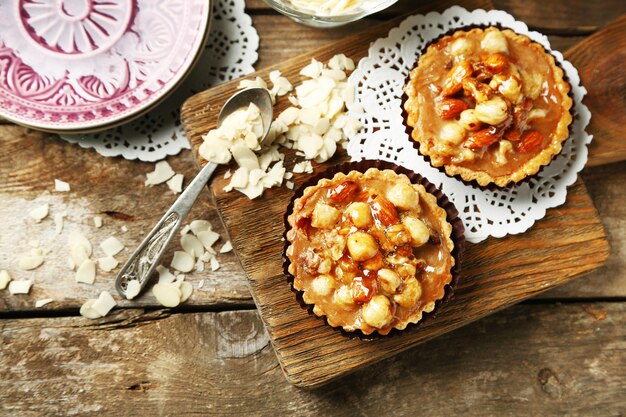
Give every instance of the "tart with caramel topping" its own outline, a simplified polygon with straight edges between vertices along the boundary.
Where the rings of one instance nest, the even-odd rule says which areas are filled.
[[[564,72],[556,63],[554,57],[539,44],[510,30],[491,27],[456,32],[431,44],[411,72],[406,86],[403,107],[406,113],[406,122],[412,129],[411,136],[419,145],[419,152],[428,158],[434,167],[443,167],[448,175],[459,175],[464,181],[475,181],[482,186],[493,184],[502,187],[535,174],[561,152],[563,142],[569,137],[572,101],[569,96],[570,86],[564,79]]]
[[[293,277],[293,287],[302,293],[303,300],[317,316],[324,316],[328,324],[350,332],[359,330],[366,335],[376,332],[385,336],[393,329],[403,330],[411,323],[418,323],[423,314],[433,311],[436,302],[444,297],[445,287],[452,282],[455,259],[453,255],[454,244],[451,236],[453,228],[446,218],[448,213],[439,206],[435,196],[426,191],[423,185],[412,183],[407,176],[393,171],[371,168],[364,172],[353,170],[346,174],[339,172],[332,178],[323,178],[315,185],[307,187],[293,203],[293,210],[288,217],[287,246],[288,271]]]

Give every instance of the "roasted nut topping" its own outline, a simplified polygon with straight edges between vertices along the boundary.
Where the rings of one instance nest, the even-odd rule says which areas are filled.
[[[445,98],[440,100],[437,104],[437,112],[440,117],[445,120],[453,119],[460,115],[460,113],[468,108],[470,106],[464,101],[459,99],[449,98]]]
[[[497,130],[493,125],[488,128],[484,129],[474,132],[470,133],[467,139],[462,146],[474,150],[486,146],[488,146],[500,140],[500,136],[497,134]]]
[[[389,324],[393,317],[392,308],[390,301],[385,295],[377,295],[371,299],[368,303],[363,306],[362,311],[362,315],[365,322],[371,326],[377,328],[382,328]]]
[[[475,131],[480,129],[483,123],[476,117],[474,109],[467,109],[461,113],[459,121],[465,130],[470,131]]]
[[[377,291],[377,286],[376,273],[368,271],[364,271],[364,274],[354,278],[351,289],[352,293],[352,297],[355,302],[360,303],[364,303],[370,300],[374,295]]]
[[[402,283],[402,281],[400,277],[394,270],[385,268],[378,271],[378,278],[382,288],[387,294],[394,294],[398,289]]]
[[[454,65],[447,75],[445,80],[443,84],[442,95],[445,96],[449,96],[454,94],[458,92],[462,89],[462,84],[463,80],[471,76],[473,71],[472,64],[468,61],[463,61],[455,65]]]
[[[508,58],[504,54],[500,53],[495,53],[488,56],[484,62],[486,68],[494,74],[499,73],[503,71],[507,68],[508,64]]]
[[[487,30],[485,36],[481,42],[481,46],[482,50],[492,53],[503,53],[508,54],[508,44],[507,40],[500,30],[495,29],[493,30]]]
[[[475,42],[472,40],[464,38],[461,38],[456,40],[450,44],[450,53],[455,56],[464,56],[473,53],[475,50]]]
[[[386,194],[389,201],[398,208],[402,210],[419,210],[419,201],[420,201],[418,192],[410,185],[406,184],[395,184]]]
[[[509,116],[507,103],[500,97],[496,96],[495,97],[487,101],[477,104],[474,110],[476,118],[482,122],[494,126],[504,122]]]
[[[544,136],[540,132],[532,130],[534,131],[528,131],[523,134],[520,142],[518,146],[518,151],[525,153],[534,151],[542,145],[544,140]]]
[[[400,305],[404,307],[412,305],[420,298],[422,291],[421,285],[415,277],[405,280],[404,288],[401,294],[394,295],[394,300]]]
[[[380,223],[385,226],[389,226],[398,223],[399,219],[397,211],[395,207],[391,202],[381,195],[377,195],[370,201],[371,210],[373,214],[375,219]]]
[[[462,143],[465,138],[466,134],[465,130],[461,124],[455,122],[451,122],[444,125],[441,130],[440,137],[442,141],[446,142],[451,143],[455,145]],[[450,148],[450,153],[453,153],[453,149]]]
[[[348,236],[347,245],[351,257],[356,261],[365,261],[375,256],[378,252],[378,246],[374,238],[370,234],[363,232],[356,232]]]
[[[474,99],[478,103],[484,102],[488,100],[494,92],[486,85],[481,83],[477,80],[473,78],[468,78],[463,81],[462,86],[465,95]]]
[[[411,235],[403,224],[398,224],[390,226],[386,230],[386,235],[389,241],[398,246],[401,245],[407,244],[411,242]]]
[[[318,203],[315,207],[312,216],[311,223],[312,227],[328,229],[333,228],[341,216],[341,213],[335,208],[329,205],[321,203]]]
[[[355,182],[351,181],[344,181],[328,191],[328,198],[331,202],[336,203],[340,203],[351,199],[358,190],[358,186]]]

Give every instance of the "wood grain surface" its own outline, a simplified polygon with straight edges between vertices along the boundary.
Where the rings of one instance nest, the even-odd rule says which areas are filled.
[[[626,67],[626,13],[609,25],[567,51],[566,56],[578,69],[582,83],[587,88],[588,92],[584,102],[591,110],[593,115],[589,127],[589,132],[595,136],[590,146],[590,153],[594,156],[589,162],[590,166],[600,165],[623,160],[623,155],[626,151],[626,101],[624,97],[626,90],[626,72],[622,69]]]
[[[280,416],[322,417],[329,416],[491,416],[621,416],[626,408],[626,325],[626,304],[606,303],[542,304],[516,306],[315,390],[300,390],[285,380],[256,311],[233,311],[214,313],[172,314],[166,311],[124,310],[97,321],[73,317],[11,320],[0,321],[0,415],[13,416],[129,415]]]
[[[113,274],[99,274],[95,285],[76,284],[66,263],[65,244],[69,228],[78,227],[89,233],[95,245],[114,233],[127,247],[118,258],[126,257],[176,197],[164,186],[145,189],[142,184],[145,174],[153,169],[151,164],[114,158],[104,158],[93,151],[65,143],[51,135],[16,126],[6,122],[0,122],[0,218],[6,227],[0,228],[0,269],[8,269],[16,278],[35,279],[32,293],[27,296],[12,296],[0,290],[0,312],[21,311],[35,311],[34,301],[43,298],[52,298],[56,300],[42,309],[48,311],[74,311],[87,299],[106,289],[112,291]],[[544,296],[563,298],[626,297],[626,283],[619,272],[626,272],[626,257],[622,256],[624,244],[616,228],[625,226],[619,222],[621,204],[611,203],[626,198],[617,183],[602,175],[587,175],[586,179],[607,230],[613,251],[609,260],[610,274],[604,275],[604,268],[582,280],[577,280],[548,293]],[[315,48],[388,17],[375,17],[357,25],[329,30],[318,30],[304,27],[269,11],[263,2],[252,2],[253,21],[261,36],[260,66],[281,61],[294,56],[306,48]],[[241,266],[233,254],[220,255],[221,269],[215,273],[208,272],[191,274],[188,278],[196,286],[204,279],[205,285],[180,309],[210,306],[253,305]],[[49,198],[54,198],[53,212],[61,207],[70,214],[66,221],[66,231],[58,239],[48,232],[54,228],[50,217],[40,225],[29,224],[26,214],[37,202]],[[18,271],[16,257],[30,249],[28,241],[39,239],[42,245],[52,244],[52,253],[60,256],[48,257],[44,265],[34,272]],[[190,217],[210,219],[217,228],[222,228],[209,195],[201,196]],[[191,153],[184,151],[179,156],[168,159],[177,172],[185,172],[185,185],[197,171]],[[119,210],[123,214],[132,211],[132,221],[104,215],[105,225],[100,231],[92,227],[92,215]],[[157,307],[158,303],[149,292],[132,302],[118,299],[121,307],[141,306]],[[557,49],[563,50],[581,40],[582,36],[565,36],[551,35],[550,40]],[[576,10],[569,8],[567,13],[551,16],[554,29],[571,20],[582,19]],[[66,179],[74,190],[68,194],[56,194],[51,191],[53,178]],[[528,7],[528,14],[516,13],[532,26],[536,26],[536,6]],[[611,177],[624,177],[623,169],[619,164],[610,169]],[[592,191],[606,188],[613,190],[610,199]],[[401,0],[402,12],[409,11],[412,3]],[[593,150],[590,164],[600,163]],[[120,226],[127,226],[129,232],[121,233]],[[172,251],[163,259],[167,265]],[[603,134],[600,130],[593,133],[598,137]],[[556,28],[549,33],[561,33]],[[598,102],[602,103],[602,95],[598,95]],[[130,193],[119,192],[130,188]],[[289,43],[288,39],[299,39]]]
[[[154,169],[154,164],[115,158],[104,158],[92,150],[86,150],[49,135],[13,125],[0,126],[0,217],[2,224],[0,231],[0,269],[8,270],[14,279],[31,279],[34,283],[29,295],[10,295],[8,291],[0,291],[0,312],[33,311],[37,299],[52,298],[53,302],[38,310],[61,310],[76,309],[89,298],[95,298],[104,289],[115,295],[120,306],[159,306],[149,290],[134,301],[125,300],[115,294],[114,285],[115,271],[110,273],[98,272],[94,285],[75,283],[75,273],[68,266],[69,249],[68,236],[72,230],[80,230],[91,242],[94,249],[93,259],[104,256],[99,244],[110,236],[116,236],[126,247],[116,258],[122,263],[174,201],[176,197],[165,184],[152,187],[144,187],[145,175]],[[218,255],[221,267],[218,271],[188,274],[187,278],[196,289],[184,307],[222,305],[251,305],[251,300],[239,262],[233,253]],[[189,219],[209,219],[216,229],[224,238],[214,246],[220,248],[227,236],[207,192],[201,196],[190,214]],[[23,271],[18,266],[19,258],[30,251],[31,240],[36,240],[46,253],[44,265],[32,271]],[[185,185],[197,172],[188,152],[177,158],[168,158],[174,170],[185,174]],[[37,225],[27,214],[31,209],[45,203],[50,205],[50,215]],[[67,212],[62,234],[55,233],[54,214]],[[68,182],[72,188],[69,193],[54,192],[54,178]],[[162,262],[168,266],[174,250],[180,250],[179,242],[174,242]],[[103,217],[103,228],[97,229],[92,220],[95,215]],[[202,279],[205,284],[202,289],[196,288]]]
[[[282,218],[292,192],[286,189],[267,190],[262,198],[251,202],[239,193],[225,193],[221,190],[228,182],[218,175],[210,186],[237,253],[250,280],[251,290],[287,378],[296,385],[307,387],[319,385],[364,365],[370,364],[565,282],[602,265],[608,256],[608,249],[601,224],[581,181],[570,190],[567,204],[552,211],[530,231],[521,236],[490,240],[468,248],[461,284],[456,298],[437,318],[415,332],[404,332],[401,336],[371,341],[349,340],[300,308],[286,284],[282,269]],[[186,101],[181,111],[184,128],[195,152],[201,142],[201,136],[216,126],[219,107],[236,91],[238,79],[195,95]],[[266,79],[270,70],[279,69],[289,80],[299,79],[298,72],[313,57],[324,62],[337,53],[342,52],[356,60],[366,55],[370,43],[398,24],[396,20],[362,33],[257,72],[248,77],[260,76]],[[290,103],[283,97],[277,101],[275,111],[278,115]],[[295,175],[296,188],[310,176]],[[322,170],[337,163],[336,159],[320,166]],[[286,166],[291,166],[293,155],[288,153]],[[588,250],[595,255],[587,257]]]
[[[624,328],[626,291],[626,163],[588,168],[581,174],[599,212],[612,250],[607,265],[581,278],[542,294],[543,300],[534,300],[505,310],[315,390],[301,390],[286,382],[266,335],[250,332],[261,323],[254,311],[235,311],[180,313],[183,308],[145,313],[139,310],[114,311],[106,320],[94,322],[76,316],[81,301],[105,288],[100,276],[95,287],[66,283],[68,292],[54,292],[60,298],[43,312],[33,307],[36,296],[10,296],[7,291],[0,291],[3,308],[0,323],[0,416],[127,414],[161,415],[358,416],[456,415],[473,416],[622,416],[626,409],[626,353]],[[53,172],[65,172],[77,167],[91,173],[75,180],[71,187],[81,189],[62,198],[69,212],[108,208],[111,202],[132,207],[134,217],[123,241],[139,240],[175,197],[162,189],[141,190],[140,181],[153,165],[100,156],[96,152],[0,121],[0,269],[7,268],[6,258],[12,259],[27,227],[17,228],[10,223],[22,221],[34,200],[48,191]],[[626,2],[616,0],[590,1],[492,0],[496,7],[510,11],[519,19],[547,34],[554,48],[564,51],[626,11]],[[262,0],[245,0],[261,41],[257,69],[274,64],[395,16],[395,9],[343,28],[324,30],[309,29],[273,12]],[[228,310],[241,303],[252,304],[240,263],[223,261],[219,273],[188,277],[196,284],[201,279],[211,280],[215,292],[206,286],[193,294],[194,310]],[[36,275],[35,285],[52,289],[66,272],[66,266],[47,262]],[[186,173],[185,182],[197,171],[190,151],[168,158],[176,171]],[[197,216],[219,219],[208,194],[200,198]],[[133,197],[149,197],[150,205],[124,199],[129,178]],[[98,239],[120,229],[105,216],[105,229]],[[399,0],[400,13],[416,7],[416,0]],[[158,306],[148,295],[133,305]],[[93,174],[101,170],[107,172],[106,182]],[[35,315],[48,318],[23,319]]]

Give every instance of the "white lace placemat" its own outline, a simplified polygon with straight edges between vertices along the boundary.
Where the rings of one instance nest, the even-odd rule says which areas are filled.
[[[179,117],[179,109],[185,99],[196,93],[218,84],[254,72],[253,64],[257,61],[258,55],[259,38],[250,18],[244,11],[244,0],[216,0],[213,7],[213,18],[211,32],[204,51],[194,69],[182,84],[161,104],[145,115],[127,124],[94,134],[71,135],[60,135],[64,139],[85,148],[93,148],[103,156],[121,156],[127,159],[136,159],[153,162],[178,153],[182,150],[190,147],[183,130]]]
[[[505,12],[477,10],[470,12],[458,6],[454,6],[442,13],[430,13],[426,15],[415,15],[408,18],[398,27],[391,30],[388,37],[379,39],[370,46],[368,56],[360,61],[358,67],[349,78],[349,82],[357,88],[357,97],[365,110],[362,114],[351,114],[361,120],[365,127],[356,137],[349,139],[348,152],[353,160],[370,159],[387,160],[422,174],[431,182],[440,187],[456,206],[465,225],[467,241],[477,243],[490,236],[501,237],[526,231],[538,220],[544,217],[547,209],[563,204],[566,199],[567,187],[575,182],[578,173],[588,160],[587,146],[593,137],[584,131],[592,116],[582,101],[586,91],[581,85],[578,72],[558,51],[552,52],[565,71],[572,86],[575,116],[571,127],[572,137],[566,141],[563,151],[537,175],[520,185],[497,191],[480,190],[449,177],[434,168],[417,153],[405,131],[401,110],[402,89],[409,71],[417,63],[418,54],[427,43],[454,28],[470,25],[489,25],[498,24],[528,36],[550,50],[549,42],[544,35],[529,30],[526,25]]]

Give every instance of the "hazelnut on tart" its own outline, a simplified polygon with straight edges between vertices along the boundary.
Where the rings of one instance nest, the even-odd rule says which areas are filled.
[[[561,152],[563,142],[569,137],[572,101],[569,96],[570,86],[564,79],[564,72],[556,63],[554,57],[539,44],[508,29],[490,28],[462,30],[441,38],[429,46],[411,72],[406,86],[403,107],[412,138],[419,146],[419,152],[429,158],[433,167],[443,167],[449,176],[459,175],[464,181],[475,181],[482,186],[493,184],[500,187],[515,183],[535,174]]]
[[[433,311],[436,302],[444,297],[445,287],[452,282],[455,259],[453,255],[454,243],[451,237],[453,226],[446,220],[447,212],[438,205],[436,197],[428,192],[423,185],[412,183],[407,176],[393,171],[371,168],[364,172],[353,170],[347,173],[339,172],[331,178],[323,178],[315,185],[306,187],[293,204],[293,210],[287,218],[288,223],[286,256],[289,262],[288,271],[293,278],[293,287],[302,293],[303,300],[317,316],[325,316],[327,323],[350,332],[359,330],[366,335],[376,332],[384,336],[394,329],[403,330],[411,323],[417,323],[424,313]]]

